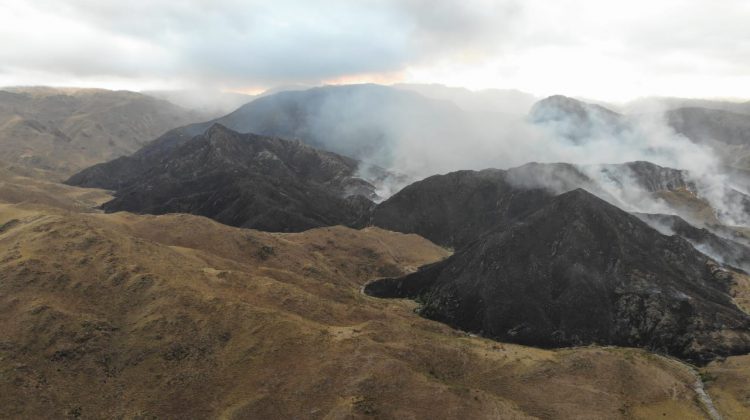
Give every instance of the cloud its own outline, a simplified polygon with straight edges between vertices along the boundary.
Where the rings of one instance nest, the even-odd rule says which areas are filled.
[[[274,2],[221,0],[176,2],[163,0],[149,1],[107,2],[87,0],[39,1],[33,3],[11,0],[0,6],[1,24],[0,58],[6,73],[52,69],[59,74],[81,77],[112,76],[125,78],[147,76],[164,79],[179,78],[205,83],[216,82],[234,87],[294,83],[315,83],[348,75],[397,72],[411,63],[427,61],[435,55],[461,49],[491,34],[493,25],[513,11],[512,5],[500,7],[503,3],[482,1],[456,3],[444,1],[409,0],[405,1],[297,1],[279,0]]]
[[[543,96],[558,93],[618,101],[647,94],[701,96],[750,96],[750,38],[746,29],[750,16],[750,4],[740,0],[722,0],[720,7],[710,0],[684,0],[609,2],[590,0],[567,0],[556,2],[537,0],[356,0],[277,0],[273,2],[254,0],[131,0],[124,2],[93,0],[4,0],[0,5],[0,83],[54,81],[59,83],[129,81],[131,86],[206,85],[238,89],[298,83],[313,84],[336,80],[432,82],[475,88],[517,88]]]
[[[722,2],[720,7],[708,0],[668,0],[656,2],[639,0],[625,2],[578,0],[557,1],[527,0],[513,17],[512,26],[497,51],[478,62],[467,63],[450,58],[409,69],[409,75],[415,81],[443,83],[478,88],[490,86],[521,89],[542,96],[561,94],[617,101],[623,101],[646,95],[709,97],[750,97],[750,37],[746,26],[750,16],[750,2],[734,0]]]

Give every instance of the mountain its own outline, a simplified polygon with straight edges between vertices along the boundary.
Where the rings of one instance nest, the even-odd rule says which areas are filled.
[[[597,418],[701,418],[704,414],[696,389],[701,380],[691,367],[638,349],[602,347],[546,350],[476,338],[414,314],[412,302],[367,298],[360,287],[373,278],[406,274],[418,266],[440,260],[449,253],[419,237],[375,229],[321,228],[293,234],[273,234],[229,227],[202,217],[182,214],[152,215],[83,213],[40,205],[0,203],[0,386],[0,417],[7,418],[400,418],[568,418],[585,415]],[[746,389],[742,381],[746,359],[733,357],[702,372],[722,414],[742,409]],[[65,186],[70,196],[86,195],[92,191]]]
[[[561,138],[586,148],[581,153],[597,155],[600,149],[622,150],[625,155],[635,150],[661,161],[685,162],[694,173],[683,171],[683,188],[674,189],[670,194],[660,197],[691,223],[708,224],[745,225],[749,223],[750,198],[747,194],[750,189],[750,179],[745,173],[750,167],[750,116],[727,111],[701,108],[680,108],[661,113],[634,115],[618,114],[603,107],[560,96],[554,96],[536,103],[529,116],[530,121],[546,130],[555,138]],[[657,208],[646,209],[635,207],[633,211],[664,212]],[[620,200],[625,204],[633,204],[626,200]]]
[[[595,343],[645,347],[699,363],[707,362],[719,356],[750,352],[750,316],[735,306],[730,295],[733,277],[683,239],[675,236],[664,236],[639,219],[579,188],[557,196],[546,205],[509,226],[493,230],[445,260],[425,267],[415,274],[369,283],[366,289],[367,294],[383,297],[410,297],[421,302],[420,314],[496,340],[548,347],[583,345]]]
[[[206,89],[185,89],[181,90],[162,90],[142,91],[146,95],[165,100],[184,108],[198,112],[207,117],[204,119],[216,118],[227,114],[235,110],[239,107],[253,100],[255,95]]]
[[[344,86],[329,86],[301,91],[286,91],[260,98],[217,120],[217,122],[235,130],[292,139],[299,139],[315,147],[385,166],[392,162],[394,147],[405,137],[420,139],[428,146],[430,139],[442,136],[459,138],[473,132],[469,117],[452,102],[430,99],[416,93],[378,85],[348,85]]]
[[[676,131],[696,143],[710,146],[714,150],[724,163],[730,167],[729,172],[733,170],[745,170],[750,169],[750,111],[744,113],[704,108],[692,107],[675,109],[666,112],[665,116],[668,123]],[[750,184],[746,180],[743,187],[747,188]]]
[[[545,289],[563,297],[510,300],[507,307],[536,324],[534,315],[585,301],[567,321],[566,328],[593,312],[599,314],[611,281],[632,287],[615,316],[632,315],[640,338],[624,342],[674,354],[702,363],[718,355],[744,351],[747,330],[732,304],[750,309],[750,278],[692,250],[691,245],[708,255],[721,254],[725,264],[743,266],[747,245],[695,227],[672,215],[640,215],[676,237],[659,236],[575,188],[582,185],[611,203],[635,203],[640,196],[678,194],[700,199],[685,172],[642,162],[614,165],[531,164],[509,170],[465,171],[429,178],[373,213],[408,230],[419,228],[458,250],[454,255],[421,237],[370,227],[357,230],[341,226],[316,227],[336,223],[367,225],[379,187],[359,176],[390,176],[380,169],[294,141],[254,134],[241,134],[215,123],[174,130],[130,156],[92,167],[73,177],[79,184],[104,186],[117,194],[27,178],[0,167],[0,390],[0,418],[504,418],[700,418],[712,407],[708,391],[722,416],[744,418],[750,360],[745,356],[720,357],[698,371],[678,361],[638,349],[603,346],[544,349],[487,340],[417,315],[414,301],[377,299],[361,293],[376,278],[402,278],[425,264],[447,265],[440,278],[467,291],[511,273],[527,293]],[[270,233],[236,228],[182,211],[208,215],[226,223],[283,231],[307,229],[300,233]],[[599,250],[619,259],[615,267],[631,276],[610,276]],[[561,271],[569,281],[561,291],[544,283]],[[441,313],[442,288],[421,300],[437,299],[432,313]],[[147,215],[116,211],[131,205],[139,211],[171,214]],[[427,137],[421,145],[438,150],[439,142]],[[576,344],[582,340],[558,334],[553,336]],[[549,240],[550,232],[561,235],[558,243]]]
[[[660,132],[639,131],[640,120],[647,121],[646,128],[654,124],[654,119],[663,121],[665,126],[695,143],[711,147],[726,168],[722,168],[722,172],[729,173],[734,170],[750,170],[750,107],[746,104],[705,101],[685,101],[682,106],[663,111],[663,107],[641,109],[641,114],[619,114],[601,106],[558,95],[547,98],[534,104],[529,114],[529,121],[550,131],[552,134],[578,144],[602,138],[611,138],[630,141],[641,136],[661,136]]]
[[[528,116],[529,121],[552,130],[556,135],[576,143],[592,138],[605,135],[617,135],[628,128],[624,116],[599,105],[588,103],[560,95],[555,95],[536,102],[531,109]]]
[[[532,123],[549,126],[565,137],[575,140],[585,139],[593,135],[610,133],[616,135],[629,128],[628,115],[615,112],[603,106],[560,95],[555,95],[536,102],[529,113],[528,118]],[[716,142],[729,145],[747,144],[750,133],[750,115],[742,112],[696,106],[682,106],[664,111],[663,115],[666,123],[679,134],[699,143],[709,143]]]
[[[687,171],[672,168],[664,167],[645,161],[638,161],[621,164],[605,164],[596,166],[612,181],[622,183],[623,176],[622,171],[627,171],[626,178],[631,178],[637,185],[650,192],[685,190],[696,192],[696,186],[689,178]]]
[[[599,165],[585,165],[532,163],[506,170],[461,171],[429,177],[406,187],[374,208],[370,220],[371,224],[396,231],[416,233],[444,246],[461,248],[496,226],[511,223],[546,204],[554,195],[578,188],[585,188],[612,203],[622,207],[642,205],[647,208],[657,199],[672,199],[674,212],[692,215],[699,212],[688,207],[702,202],[683,171],[663,167],[647,162],[632,162],[621,164]]]
[[[628,120],[626,115],[620,114],[602,106],[563,96],[557,95],[542,100],[534,104],[529,114],[530,121],[536,124],[551,126],[560,134],[570,139],[580,140],[599,133],[610,133],[614,135],[628,129]],[[697,143],[733,146],[746,145],[750,144],[750,108],[745,112],[696,106],[684,106],[668,110],[663,113],[666,124],[676,132]]]
[[[634,113],[661,111],[668,111],[683,108],[702,108],[714,110],[730,111],[731,112],[750,115],[750,101],[743,102],[741,101],[719,100],[691,98],[657,97],[648,97],[629,102],[625,107],[631,112]]]
[[[451,101],[465,111],[475,113],[492,115],[502,114],[522,116],[527,114],[536,100],[533,95],[515,89],[485,89],[474,91],[464,88],[446,86],[438,84],[414,84],[402,83],[393,85],[393,87],[404,90],[414,91],[428,98]]]
[[[167,102],[134,92],[86,89],[34,87],[30,88],[3,88],[0,92],[0,165],[19,174],[54,180],[61,180],[86,167],[134,152],[147,142],[169,130],[201,119],[200,115]]]
[[[372,225],[402,232],[416,233],[438,244],[457,249],[473,241],[490,228],[503,223],[508,223],[536,209],[548,201],[551,195],[549,191],[541,188],[518,188],[508,180],[507,171],[491,169],[480,171],[459,171],[443,175],[432,176],[408,186],[374,208],[370,221]]]
[[[412,91],[372,84],[317,87],[307,90],[283,91],[259,97],[227,115],[205,123],[193,124],[170,131],[154,141],[154,147],[161,148],[179,144],[206,130],[216,122],[235,131],[302,141],[314,147],[361,160],[368,164],[405,172],[404,168],[421,174],[432,169],[441,160],[452,161],[451,153],[464,153],[476,146],[490,144],[492,138],[487,127],[505,125],[508,119],[502,115],[492,117],[466,112],[450,101],[431,99]],[[405,181],[393,182],[395,190],[405,185]]]
[[[202,215],[229,225],[272,231],[299,231],[321,226],[354,224],[370,210],[371,200],[377,198],[375,187],[357,176],[358,161],[328,152],[323,152],[301,143],[232,131],[217,123],[203,133],[173,149],[168,148],[145,155],[140,153],[95,166],[71,177],[67,182],[71,185],[115,189],[115,198],[101,206],[107,212],[122,211],[157,214],[181,212]]]

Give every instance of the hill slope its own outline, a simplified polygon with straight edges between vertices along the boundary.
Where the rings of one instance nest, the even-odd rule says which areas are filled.
[[[750,273],[750,246],[737,241],[730,235],[725,234],[729,238],[720,236],[708,229],[695,227],[678,216],[658,214],[637,214],[637,216],[664,234],[669,235],[677,235],[691,242],[697,249],[716,260]]]
[[[663,167],[647,162],[631,162],[623,164],[599,165],[590,167],[561,163],[551,164],[533,163],[506,170],[460,171],[442,175],[436,175],[411,184],[380,204],[373,210],[370,223],[387,229],[418,234],[444,246],[459,248],[471,242],[484,233],[500,225],[506,225],[538,209],[557,194],[579,188],[585,188],[612,203],[627,208],[639,209],[640,205],[647,208],[663,197],[681,197],[672,199],[674,212],[690,215],[695,212],[682,205],[686,200],[701,201],[683,171]]]
[[[647,347],[698,362],[704,362],[715,357],[750,352],[750,316],[735,306],[730,295],[732,276],[681,238],[662,235],[637,218],[580,189],[559,195],[542,208],[508,227],[491,232],[447,259],[400,279],[388,279],[369,284],[366,290],[376,296],[417,298],[424,304],[420,312],[430,318],[501,340],[543,346],[564,346],[597,343]]]
[[[643,107],[643,113],[619,114],[604,107],[575,99],[557,95],[536,102],[529,113],[529,121],[548,129],[552,133],[575,143],[584,143],[594,140],[605,138],[621,139],[626,142],[643,137],[671,135],[670,130],[698,144],[709,146],[720,160],[728,168],[722,168],[723,172],[731,173],[733,169],[750,170],[750,116],[748,112],[748,103],[743,104],[727,102],[678,100],[674,102],[683,104],[662,112],[663,106]],[[749,185],[745,179],[745,188]]]
[[[548,128],[553,131],[556,135],[576,143],[598,136],[607,135],[617,136],[619,132],[628,128],[624,116],[599,105],[591,104],[561,95],[555,95],[536,102],[532,107],[528,116],[531,122]]]
[[[682,134],[696,142],[707,143],[717,142],[732,146],[741,145],[750,146],[750,115],[727,111],[702,108],[680,108],[666,112],[667,121],[678,133]]]
[[[315,227],[340,224],[352,225],[365,215],[372,204],[369,200],[377,198],[374,186],[357,177],[358,162],[332,153],[319,151],[301,143],[235,132],[215,123],[205,134],[197,136],[173,149],[167,148],[146,156],[141,153],[90,168],[70,178],[67,184],[116,190],[115,199],[101,206],[108,212],[119,211],[159,214],[177,212],[203,215],[229,225],[253,228],[270,231],[300,231]]]
[[[21,88],[6,88],[0,91],[0,164],[19,174],[56,180],[63,179],[86,167],[134,152],[147,142],[171,129],[198,120],[200,116],[167,102],[134,92],[91,89]]]
[[[444,251],[418,237],[370,229],[358,231],[340,227],[317,229],[298,234],[272,234],[228,227],[200,217],[185,215],[145,216],[125,214],[79,214],[30,205],[0,205],[0,367],[0,416],[26,418],[101,417],[216,418],[356,418],[370,416],[389,418],[536,418],[586,415],[613,418],[700,418],[703,413],[692,388],[696,378],[684,365],[634,349],[592,348],[548,351],[472,338],[414,314],[410,302],[374,299],[362,295],[359,287],[374,277],[398,275],[447,255]]]

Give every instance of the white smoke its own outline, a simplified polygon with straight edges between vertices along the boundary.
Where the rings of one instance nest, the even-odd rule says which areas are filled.
[[[187,109],[195,111],[201,116],[206,119],[215,118],[230,113],[242,105],[253,100],[254,96],[250,95],[230,92],[224,92],[218,89],[207,89],[160,90],[144,91],[142,93],[156,98],[165,100]]]
[[[449,100],[429,98],[410,90],[374,85],[327,86],[296,92],[284,92],[259,99],[225,121],[230,128],[293,139],[298,138],[314,146],[362,160],[359,176],[373,183],[381,197],[386,198],[411,182],[433,175],[466,169],[511,168],[531,162],[566,162],[576,165],[599,185],[596,192],[617,205],[633,211],[674,213],[671,204],[644,188],[627,168],[618,168],[605,165],[639,161],[647,161],[663,167],[685,170],[698,202],[708,202],[716,212],[715,217],[727,224],[748,225],[747,209],[750,201],[743,193],[746,189],[733,185],[732,178],[722,172],[722,161],[710,146],[696,143],[677,133],[665,122],[663,110],[655,109],[638,114],[621,115],[596,105],[590,105],[563,97],[554,97],[535,104],[530,115],[508,112],[514,96],[495,98],[494,102],[475,101],[472,107],[460,107]],[[520,100],[518,110],[528,110],[527,100]],[[399,175],[385,177],[379,167]],[[477,104],[488,104],[486,109],[476,110]],[[473,93],[461,91],[463,96]]]
[[[646,161],[664,167],[684,170],[686,179],[694,185],[698,199],[708,202],[722,222],[729,225],[749,225],[748,215],[742,201],[742,188],[734,185],[728,175],[722,172],[721,160],[710,146],[695,143],[674,131],[665,121],[661,111],[622,116],[615,124],[608,113],[591,112],[584,128],[576,125],[581,121],[561,119],[549,124],[533,122],[528,118],[509,117],[505,114],[488,112],[479,114],[461,113],[460,117],[430,120],[430,116],[419,115],[419,124],[414,124],[414,112],[391,113],[387,110],[369,108],[370,120],[386,127],[381,149],[364,159],[368,165],[378,165],[405,176],[411,182],[431,175],[466,169],[511,168],[530,162],[566,162],[574,164],[598,184],[600,196],[627,210],[640,212],[676,214],[670,204],[642,187],[627,167],[604,169],[606,165],[637,161]],[[380,185],[384,195],[394,192],[408,182],[390,185],[386,183]],[[364,114],[357,112],[359,119]]]

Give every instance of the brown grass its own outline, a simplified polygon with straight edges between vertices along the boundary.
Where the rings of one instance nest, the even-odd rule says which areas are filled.
[[[726,419],[746,419],[750,417],[750,355],[730,357],[725,360],[712,363],[701,371],[706,383],[706,389],[712,397],[717,408]]]
[[[40,179],[17,175],[11,171],[0,168],[0,203],[15,203],[36,204],[79,212],[89,212],[96,211],[94,208],[113,198],[107,191],[98,189],[82,189]]]
[[[328,418],[703,418],[691,387],[694,379],[688,368],[672,361],[635,349],[590,347],[552,351],[499,343],[465,334],[415,315],[413,301],[373,299],[360,293],[361,285],[374,278],[401,274],[449,254],[421,237],[371,228],[358,231],[342,227],[323,228],[295,234],[273,234],[228,227],[201,217],[185,215],[141,216],[124,213],[113,214],[81,213],[29,204],[1,204],[0,213],[0,295],[0,417],[17,418]]]

